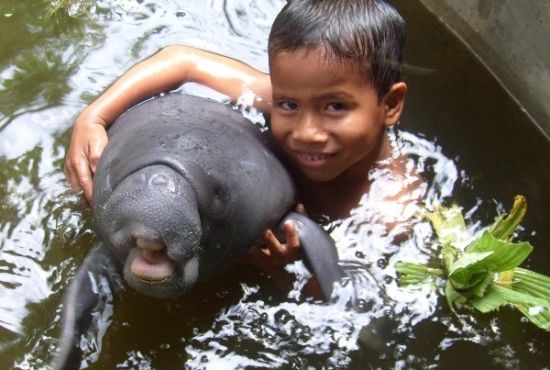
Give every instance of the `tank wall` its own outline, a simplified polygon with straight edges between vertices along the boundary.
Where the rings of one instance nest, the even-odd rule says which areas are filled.
[[[550,9],[550,1],[544,0],[421,0],[421,2],[455,33],[481,60],[525,110],[546,135],[550,137]]]

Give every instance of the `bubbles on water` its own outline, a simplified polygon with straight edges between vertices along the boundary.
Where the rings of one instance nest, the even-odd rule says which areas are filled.
[[[342,326],[340,309],[336,306],[307,303],[283,303],[273,306],[257,300],[250,300],[245,296],[239,303],[230,307],[220,314],[215,321],[225,323],[220,326],[215,326],[210,330],[193,338],[192,344],[185,349],[194,358],[185,364],[187,368],[202,368],[198,360],[207,357],[209,366],[223,368],[244,368],[248,365],[268,367],[288,366],[297,358],[301,358],[305,364],[309,363],[308,356],[315,356],[329,357],[328,362],[336,364],[353,344],[345,335],[353,331],[353,325],[349,322]]]
[[[127,353],[127,359],[122,362],[116,366],[117,369],[150,370],[154,369],[151,364],[151,359],[140,351],[131,351]]]
[[[386,258],[381,258],[377,260],[377,266],[382,269],[386,268],[388,264],[388,262]]]

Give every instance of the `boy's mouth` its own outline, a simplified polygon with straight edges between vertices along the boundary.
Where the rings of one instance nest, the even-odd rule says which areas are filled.
[[[334,156],[334,154],[326,153],[313,153],[297,151],[293,151],[294,155],[298,162],[302,165],[306,167],[316,167],[323,166],[330,159]]]

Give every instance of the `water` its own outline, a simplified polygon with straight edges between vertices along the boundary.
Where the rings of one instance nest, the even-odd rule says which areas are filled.
[[[0,369],[42,369],[51,359],[60,327],[60,308],[63,292],[86,251],[97,242],[91,228],[90,211],[67,189],[61,167],[74,115],[127,68],[171,42],[189,44],[241,59],[261,70],[267,70],[266,40],[271,22],[284,2],[280,0],[142,1],[84,1],[44,22],[46,3],[29,0],[3,0],[0,9]],[[400,229],[386,230],[379,221],[414,215],[414,209],[389,209],[383,214],[369,212],[369,205],[382,201],[373,192],[350,218],[328,225],[356,289],[349,308],[342,303],[326,305],[300,300],[295,288],[288,297],[268,279],[238,268],[176,301],[158,301],[127,291],[117,300],[110,327],[104,337],[100,358],[89,369],[250,368],[464,368],[474,359],[480,369],[548,369],[550,336],[533,326],[514,311],[506,308],[493,315],[453,315],[438,294],[426,289],[420,292],[398,289],[392,264],[399,259],[427,260],[434,252],[431,230],[425,221],[417,220],[405,239]],[[530,206],[519,237],[536,246],[526,266],[547,275],[550,193],[550,143],[543,138],[520,109],[466,49],[414,0],[396,2],[408,23],[407,63],[414,66],[406,75],[410,90],[399,131],[393,135],[396,150],[409,155],[411,167],[418,169],[429,182],[417,191],[430,202],[458,203],[465,210],[473,233],[491,222],[498,212],[509,208],[514,194],[525,194]],[[187,91],[224,99],[207,89],[187,85]],[[295,284],[305,281],[299,264],[291,267],[299,277]],[[382,170],[374,175],[385,185],[389,181]],[[369,323],[380,335],[359,329]],[[404,179],[414,179],[413,170]],[[394,317],[388,323],[382,317]]]

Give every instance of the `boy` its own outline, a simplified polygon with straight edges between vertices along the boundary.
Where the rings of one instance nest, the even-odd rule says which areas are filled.
[[[289,159],[291,171],[296,179],[302,203],[310,214],[339,218],[346,217],[370,187],[369,170],[391,153],[385,129],[397,123],[402,111],[407,88],[400,78],[401,52],[404,39],[404,22],[395,9],[384,0],[289,0],[275,20],[269,38],[268,49],[270,74],[260,72],[238,61],[212,53],[183,46],[170,46],[130,69],[102,95],[82,112],[75,122],[65,165],[65,172],[73,188],[83,190],[87,199],[91,201],[92,176],[101,153],[107,142],[106,128],[121,114],[135,104],[158,93],[175,88],[186,82],[201,83],[227,95],[234,101],[245,92],[253,92],[256,97],[254,105],[269,116],[271,133]],[[299,253],[299,242],[293,225],[288,223],[285,227],[286,244],[281,244],[269,229],[264,236],[267,249],[256,250],[254,256],[273,266],[279,266],[297,258]],[[397,164],[389,167],[393,171],[400,172]]]

